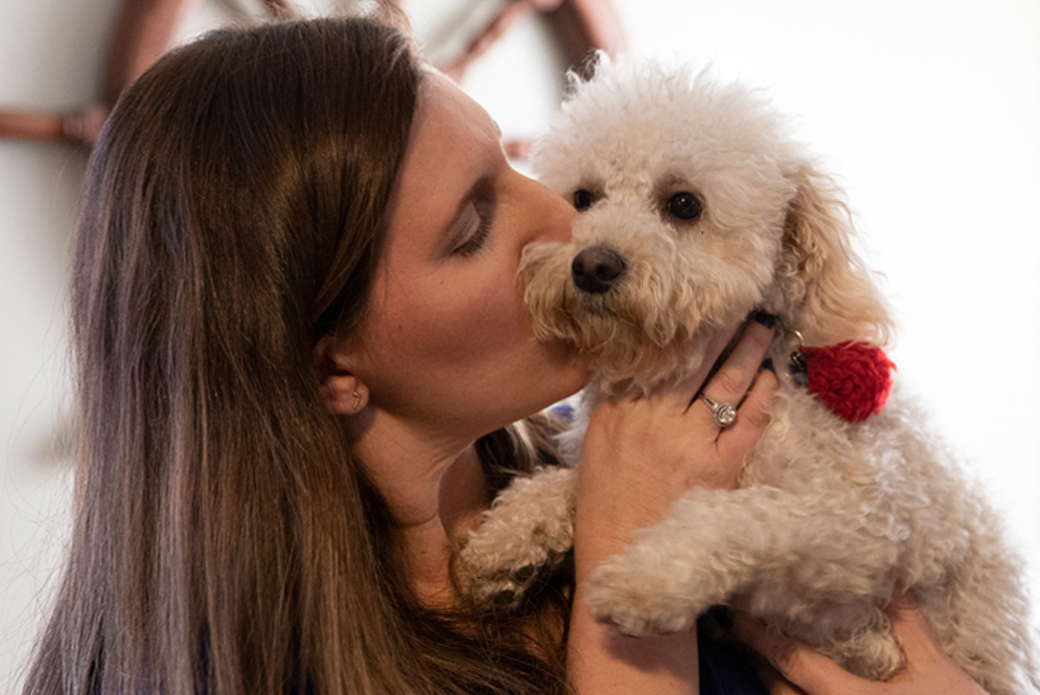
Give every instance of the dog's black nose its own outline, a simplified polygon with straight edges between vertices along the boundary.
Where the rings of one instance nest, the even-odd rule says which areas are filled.
[[[576,285],[583,291],[594,294],[601,294],[607,292],[623,274],[626,266],[622,257],[610,249],[600,246],[594,246],[584,249],[576,255],[572,262],[571,268],[572,276]]]

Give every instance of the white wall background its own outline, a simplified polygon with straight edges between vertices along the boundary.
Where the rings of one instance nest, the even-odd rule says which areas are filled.
[[[900,342],[891,355],[953,446],[963,454],[995,497],[1031,563],[1029,581],[1040,598],[1040,3],[1035,0],[881,0],[871,3],[839,3],[822,0],[695,2],[684,0],[616,0],[634,50],[678,60],[714,61],[720,73],[768,88],[781,109],[800,116],[801,134],[844,182],[861,229],[867,256],[881,272],[901,323]],[[0,692],[13,692],[34,630],[46,606],[48,579],[61,552],[68,504],[68,388],[63,284],[86,154],[68,147],[0,141]],[[80,105],[97,93],[118,0],[0,0],[0,107],[63,109]],[[561,59],[539,20],[521,24],[470,73],[464,86],[488,108],[511,137],[536,135],[559,99]],[[420,38],[438,37],[470,9],[486,17],[500,0],[406,0]],[[225,9],[211,3],[184,28],[190,34],[229,17]],[[437,42],[430,53],[444,56],[452,49]]]

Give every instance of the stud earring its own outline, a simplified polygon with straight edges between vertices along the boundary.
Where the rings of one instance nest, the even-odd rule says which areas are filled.
[[[353,404],[353,409],[355,412],[359,410],[361,401],[361,396],[355,388],[352,394],[354,399]]]

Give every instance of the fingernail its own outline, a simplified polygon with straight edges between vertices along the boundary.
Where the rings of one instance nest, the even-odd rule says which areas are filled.
[[[767,328],[772,328],[774,325],[777,317],[775,315],[765,312],[760,311],[755,314],[754,319],[756,322]]]
[[[776,372],[774,366],[773,358],[766,358],[761,364],[762,369],[772,372],[775,376]]]

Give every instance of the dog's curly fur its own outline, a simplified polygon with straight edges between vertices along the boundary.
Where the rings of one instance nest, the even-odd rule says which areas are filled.
[[[700,366],[708,339],[757,310],[771,312],[813,346],[853,340],[885,346],[892,330],[884,302],[850,244],[853,225],[839,189],[790,136],[788,124],[757,91],[717,82],[709,73],[673,70],[631,59],[614,62],[602,57],[590,81],[573,80],[573,92],[534,155],[534,166],[543,181],[566,196],[587,190],[571,242],[539,244],[526,248],[520,272],[538,336],[571,341],[583,351],[594,371],[574,428],[560,444],[574,463],[588,414],[597,401],[620,388],[641,391],[687,376]],[[881,681],[904,665],[882,608],[898,588],[912,590],[948,655],[994,695],[1040,690],[1035,649],[1018,558],[1005,542],[996,514],[962,475],[948,451],[921,427],[920,411],[898,388],[883,413],[853,426],[834,415],[782,370],[769,427],[746,466],[738,491],[692,489],[677,502],[665,522],[639,533],[633,546],[598,567],[590,579],[589,602],[597,618],[633,635],[689,629],[702,611],[719,602],[741,608],[819,649],[854,673]],[[515,599],[534,578],[533,568],[558,562],[571,545],[574,472],[550,469],[516,482],[495,504],[463,550],[457,568],[463,586],[479,587],[485,600]],[[606,292],[583,292],[572,279],[572,262],[581,249],[606,247],[623,259],[624,272]],[[679,191],[695,195],[703,208],[695,220],[681,220],[669,213],[668,200]],[[795,341],[791,330],[780,330],[771,357],[785,366]]]

